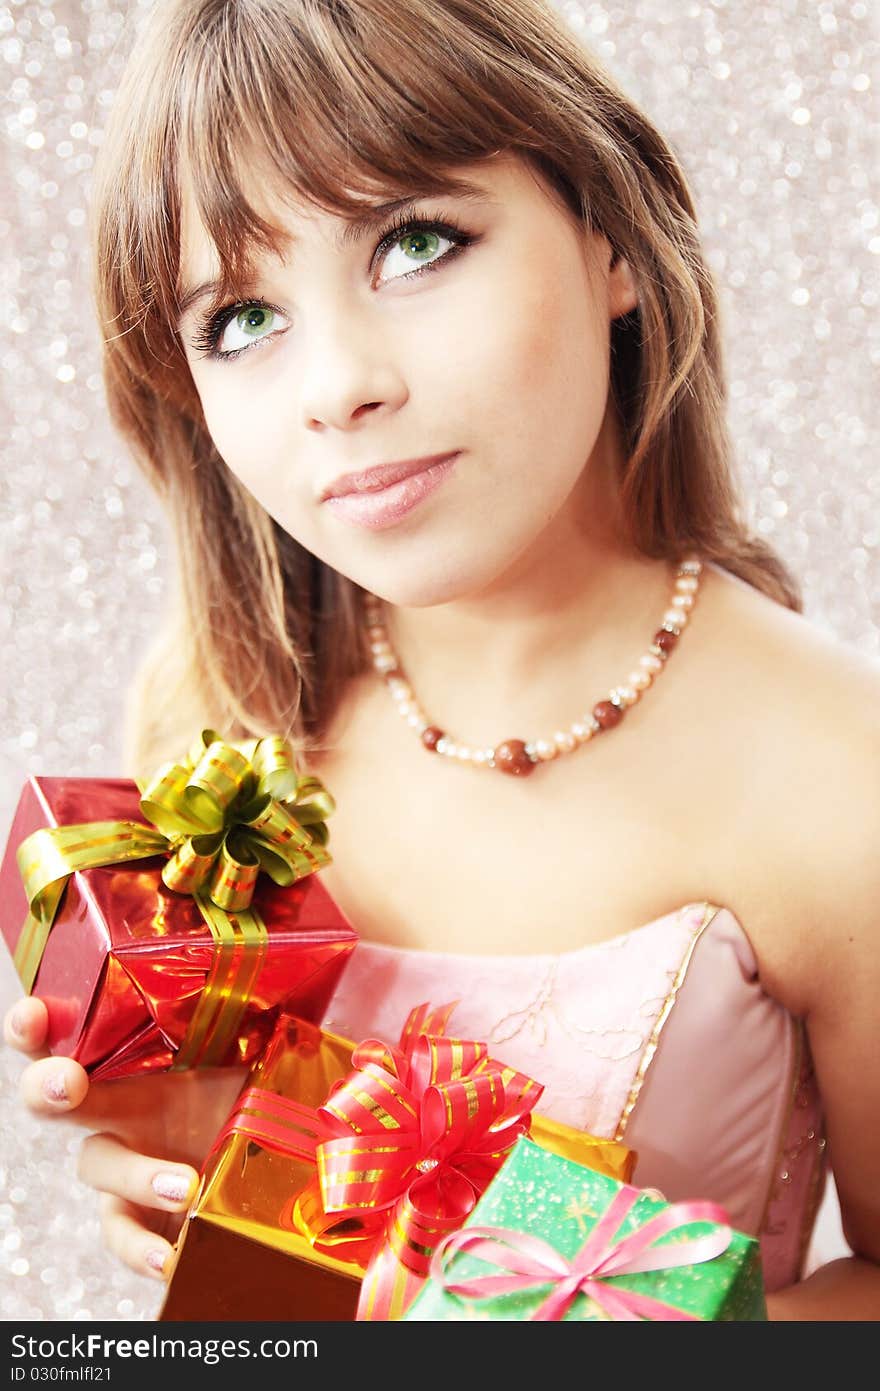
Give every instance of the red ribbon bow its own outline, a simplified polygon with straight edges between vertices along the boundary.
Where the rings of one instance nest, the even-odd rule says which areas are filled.
[[[489,1057],[486,1043],[448,1038],[443,1033],[454,1003],[433,1012],[424,1004],[412,1010],[396,1048],[374,1039],[360,1044],[352,1055],[353,1072],[334,1087],[318,1114],[331,1137],[317,1145],[318,1192],[307,1190],[299,1202],[299,1217],[314,1242],[333,1241],[333,1228],[346,1218],[344,1230],[351,1231],[351,1223],[374,1244],[364,1277],[357,1318],[397,1318],[426,1277],[434,1249],[442,1237],[461,1226],[518,1137],[528,1132],[531,1111],[544,1088],[529,1077]]]
[[[571,1262],[540,1238],[511,1229],[477,1225],[450,1234],[436,1247],[429,1273],[448,1291],[474,1300],[551,1284],[552,1290],[531,1316],[531,1320],[560,1321],[579,1292],[589,1296],[614,1319],[634,1321],[644,1318],[683,1321],[695,1320],[697,1316],[626,1287],[608,1285],[608,1277],[693,1265],[714,1259],[728,1248],[733,1234],[726,1211],[710,1201],[674,1203],[624,1237],[611,1239],[640,1195],[639,1190],[625,1185],[615,1197]],[[454,1253],[467,1250],[508,1273],[455,1280],[447,1268]],[[713,1232],[688,1240],[654,1246],[660,1236],[699,1220],[718,1224]]]

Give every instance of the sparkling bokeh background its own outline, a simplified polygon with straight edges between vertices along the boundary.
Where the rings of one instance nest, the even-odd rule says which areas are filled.
[[[558,0],[555,8],[668,136],[688,173],[720,294],[727,342],[731,421],[754,526],[774,543],[804,584],[806,616],[863,651],[880,655],[880,470],[877,466],[878,268],[880,229],[877,192],[880,10],[851,0],[630,0],[626,6]],[[163,518],[106,418],[99,368],[99,341],[90,301],[86,222],[92,165],[122,66],[151,0],[16,0],[0,7],[2,114],[0,242],[4,329],[0,342],[2,637],[0,836],[5,837],[22,782],[30,773],[95,775],[120,771],[120,713],[127,682],[169,596],[171,557]],[[161,1288],[112,1262],[100,1248],[95,1197],[75,1179],[76,1129],[30,1119],[15,1099],[21,1058],[0,1048],[2,1155],[0,1165],[0,1316],[4,1319],[153,1319]],[[812,1260],[844,1251],[833,1192],[823,1206]],[[0,1008],[19,994],[8,955],[0,950]]]

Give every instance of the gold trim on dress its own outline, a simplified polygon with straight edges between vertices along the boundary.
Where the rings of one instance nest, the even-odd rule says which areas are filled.
[[[798,1242],[797,1272],[796,1279],[802,1279],[807,1256],[814,1232],[817,1214],[825,1191],[829,1170],[827,1160],[826,1138],[824,1134],[818,1137],[813,1158],[813,1168],[803,1209]]]
[[[793,1036],[793,1043],[790,1080],[788,1088],[788,1100],[783,1112],[772,1161],[768,1186],[757,1229],[757,1235],[778,1236],[780,1232],[767,1225],[771,1207],[780,1195],[784,1162],[789,1132],[798,1094],[803,1056],[803,1044],[802,1031],[798,1020],[789,1015],[788,1020]]]
[[[719,906],[703,901],[703,918],[694,930],[672,985],[656,1018],[652,1032],[644,1047],[637,1071],[619,1119],[613,1138],[617,1141],[621,1141],[658,1045],[660,1033],[671,1011],[692,959],[694,950],[703,933],[720,911]],[[693,911],[697,904],[691,902],[681,910],[682,915]]]
[[[805,1082],[818,1097],[818,1112],[815,1123],[815,1144],[812,1155],[812,1167],[801,1215],[801,1224],[798,1238],[797,1279],[802,1279],[805,1263],[814,1231],[816,1218],[826,1187],[829,1171],[825,1118],[822,1100],[817,1089],[814,1064],[808,1038],[803,1023],[804,1045],[809,1064],[809,1072]]]

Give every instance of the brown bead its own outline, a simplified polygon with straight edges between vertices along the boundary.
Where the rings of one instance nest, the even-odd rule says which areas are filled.
[[[524,742],[517,739],[511,739],[503,742],[495,749],[493,754],[495,765],[500,771],[515,776],[527,776],[533,772],[536,766],[526,751]]]
[[[602,730],[608,729],[617,725],[623,717],[623,709],[617,706],[612,701],[604,700],[597,703],[593,708],[592,713]]]
[[[659,647],[665,652],[670,652],[675,646],[678,641],[678,635],[667,629],[660,629],[655,634],[653,640],[654,644]]]
[[[394,667],[384,672],[384,677],[387,682],[394,680],[406,680],[405,673],[398,667]]]
[[[440,738],[444,737],[444,731],[436,726],[429,726],[422,732],[421,737],[422,741],[426,748],[432,751],[436,749],[436,745]]]

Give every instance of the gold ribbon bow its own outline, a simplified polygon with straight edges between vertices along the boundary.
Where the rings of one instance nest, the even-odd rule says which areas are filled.
[[[328,864],[326,818],[334,809],[333,799],[316,777],[298,777],[290,748],[280,735],[230,744],[210,729],[203,731],[184,763],[163,765],[142,791],[141,812],[165,838],[172,854],[162,873],[163,883],[176,892],[194,894],[204,891],[216,906],[232,913],[249,907],[260,870],[283,887]]]
[[[18,848],[17,859],[30,909],[13,957],[25,990],[31,991],[66,883],[73,872],[163,854],[169,855],[161,877],[168,888],[194,898],[219,948],[212,978],[218,978],[207,996],[233,995],[239,1014],[248,993],[246,981],[221,983],[223,959],[241,945],[265,949],[266,929],[257,913],[248,912],[259,873],[263,870],[278,885],[289,885],[331,862],[325,818],[335,809],[334,800],[317,777],[298,775],[290,746],[278,735],[238,742],[224,741],[214,730],[205,729],[183,762],[163,765],[141,790],[140,810],[150,825],[124,820],[41,828],[26,838]],[[231,1033],[236,1012],[225,1009],[223,1035]],[[220,1056],[220,1038],[211,1053]]]

